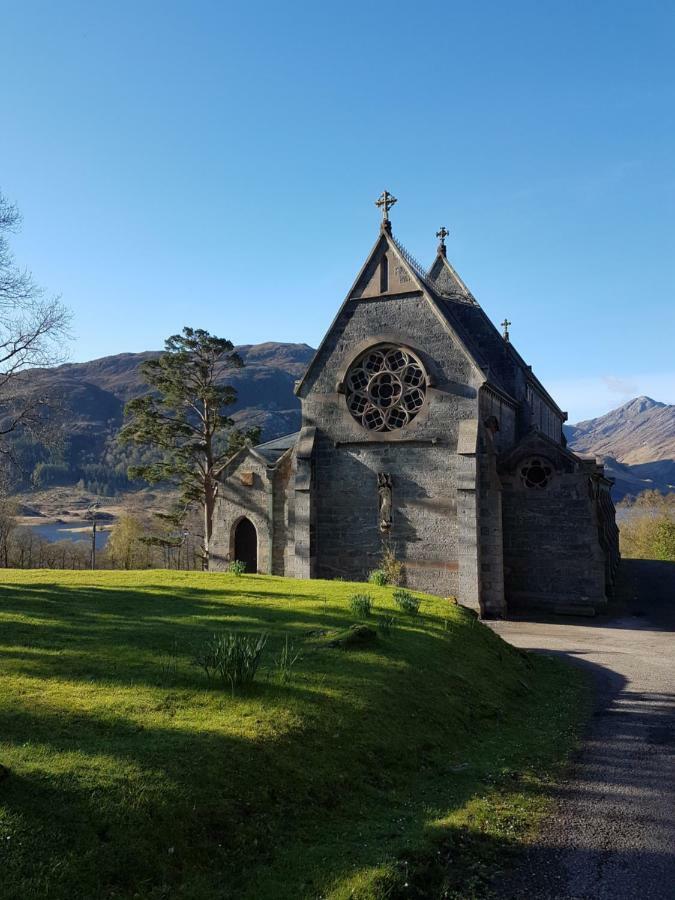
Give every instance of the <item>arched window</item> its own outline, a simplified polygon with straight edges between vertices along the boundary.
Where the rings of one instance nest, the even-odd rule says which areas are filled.
[[[246,563],[246,572],[251,573],[256,573],[258,565],[257,554],[258,541],[256,528],[248,518],[244,517],[236,524],[234,534],[234,559]]]

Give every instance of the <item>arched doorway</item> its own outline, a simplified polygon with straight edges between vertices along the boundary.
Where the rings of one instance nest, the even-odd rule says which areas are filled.
[[[251,573],[257,573],[257,533],[254,525],[248,518],[244,517],[237,524],[235,528],[234,539],[234,559],[246,563],[246,572]]]

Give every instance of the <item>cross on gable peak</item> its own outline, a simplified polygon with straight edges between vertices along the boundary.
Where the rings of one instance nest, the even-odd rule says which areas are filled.
[[[390,232],[391,230],[391,226],[389,218],[389,211],[398,200],[386,190],[384,190],[380,196],[375,202],[375,205],[382,210],[382,228]]]
[[[502,323],[500,323],[503,328],[503,337],[506,342],[510,342],[509,327],[513,323],[506,318]]]
[[[439,237],[439,242],[438,251],[441,255],[446,256],[446,247],[445,238],[449,235],[450,231],[443,226],[436,233],[436,237]]]

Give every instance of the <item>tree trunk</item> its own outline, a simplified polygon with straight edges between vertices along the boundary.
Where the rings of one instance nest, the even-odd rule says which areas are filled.
[[[207,571],[209,567],[210,551],[210,542],[212,534],[213,522],[213,517],[215,508],[216,486],[211,476],[207,475],[204,482],[204,567]]]

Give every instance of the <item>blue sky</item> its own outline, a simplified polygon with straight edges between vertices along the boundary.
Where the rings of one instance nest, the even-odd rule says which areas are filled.
[[[272,340],[318,343],[377,235],[378,213],[372,203],[385,186],[400,199],[392,214],[394,233],[418,259],[432,261],[439,225],[450,228],[449,257],[493,320],[511,319],[513,342],[574,420],[604,412],[638,393],[675,403],[675,168],[675,5],[670,2],[529,2],[307,3],[141,2],[89,3],[1,0],[0,77],[3,110],[0,137],[0,190],[21,207],[25,225],[13,244],[18,257],[51,292],[59,293],[74,312],[73,360],[156,347],[186,323],[244,343]]]

